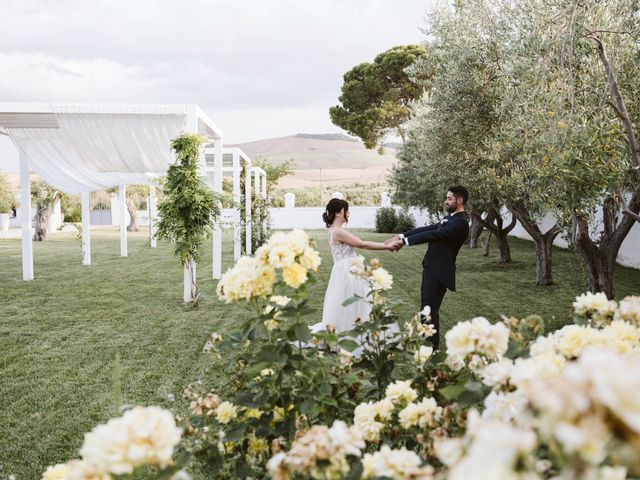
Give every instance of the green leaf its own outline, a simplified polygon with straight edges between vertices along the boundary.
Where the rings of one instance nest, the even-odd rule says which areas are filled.
[[[479,402],[483,399],[483,396],[480,392],[467,390],[460,394],[458,398],[458,402],[463,406],[470,406]]]
[[[331,390],[332,392],[331,385],[328,383],[323,383],[319,386],[318,390],[321,394],[327,396],[331,395]]]
[[[361,477],[363,473],[363,466],[362,464],[359,460],[357,463],[352,466],[351,470],[346,477],[345,480],[359,480]]]
[[[243,423],[232,426],[232,428],[225,432],[225,441],[239,441],[242,439],[247,428],[247,424]]]
[[[286,360],[286,356],[282,355],[276,351],[264,350],[257,353],[253,359],[257,362],[265,362],[269,364],[282,362],[282,361]]]
[[[322,401],[323,404],[328,405],[335,407],[338,407],[338,403],[336,399],[329,397],[328,398],[324,398]]]
[[[359,343],[351,339],[343,339],[339,341],[339,345],[344,349],[350,352],[358,348],[359,344]]]
[[[299,408],[301,413],[305,413],[306,414],[311,413],[316,406],[316,402],[312,399],[306,399],[301,403]]]
[[[455,385],[450,385],[442,388],[437,391],[444,397],[449,400],[453,400],[457,398],[466,391],[466,390],[464,385],[457,384]]]
[[[363,298],[357,295],[354,296],[346,300],[342,303],[342,306],[348,306],[356,302],[363,300]]]
[[[303,323],[297,323],[294,327],[295,336],[296,340],[303,342],[307,342],[310,338],[310,331],[308,325]]]
[[[430,361],[435,364],[437,364],[443,362],[446,358],[447,357],[446,352],[442,351],[438,351],[431,357]]]

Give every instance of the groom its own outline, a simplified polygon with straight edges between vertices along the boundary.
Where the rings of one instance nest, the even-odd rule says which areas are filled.
[[[423,260],[423,267],[421,291],[421,309],[428,305],[430,308],[431,322],[437,331],[430,339],[435,350],[439,347],[439,309],[447,289],[455,292],[455,273],[456,269],[455,260],[460,249],[467,239],[469,227],[465,211],[465,205],[468,199],[468,190],[462,186],[451,186],[448,190],[444,203],[445,208],[448,214],[442,221],[436,224],[418,228],[398,235],[384,242],[393,244],[398,250],[405,245],[411,246],[428,242],[429,246]]]

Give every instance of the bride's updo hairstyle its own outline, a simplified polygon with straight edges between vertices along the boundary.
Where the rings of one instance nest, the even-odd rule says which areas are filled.
[[[325,211],[322,215],[322,218],[326,225],[326,228],[329,228],[335,219],[336,215],[342,210],[344,209],[345,214],[348,212],[349,206],[348,202],[344,200],[336,198],[332,198],[328,203],[326,207]]]

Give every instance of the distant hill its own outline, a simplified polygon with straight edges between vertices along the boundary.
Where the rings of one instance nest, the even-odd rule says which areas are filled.
[[[231,146],[241,147],[251,158],[261,157],[276,165],[292,159],[296,174],[282,178],[278,185],[279,188],[299,188],[318,185],[341,185],[355,183],[370,184],[384,182],[396,160],[396,148],[386,146],[384,155],[380,155],[376,150],[367,150],[360,141],[343,134],[304,134],[300,133],[292,136],[259,140]]]
[[[360,141],[357,139],[344,134],[311,134],[298,133],[294,136],[297,138],[318,139],[321,140],[334,140],[356,142]]]

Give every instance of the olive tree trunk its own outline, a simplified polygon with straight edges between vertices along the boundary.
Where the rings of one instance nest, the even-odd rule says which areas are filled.
[[[46,203],[38,203],[34,219],[35,224],[33,241],[46,241],[48,234],[48,227],[50,218],[56,203],[60,200],[60,194],[56,193],[50,201]]]
[[[592,240],[589,234],[589,226],[588,219],[575,213],[572,218],[572,244],[584,261],[587,269],[587,289],[592,292],[604,292],[609,299],[614,299],[614,288],[613,277],[617,256],[621,245],[635,222],[634,217],[624,214],[618,224],[618,207],[613,197],[608,197],[603,204],[603,231],[598,241]],[[634,213],[640,212],[640,194],[635,191],[627,207]]]
[[[477,216],[473,214],[470,216],[471,220],[468,238],[468,244],[469,248],[473,249],[477,248],[479,239],[484,229],[481,221]]]
[[[510,224],[504,227],[504,221],[498,207],[492,206],[487,211],[485,219],[478,215],[483,226],[496,238],[500,254],[500,264],[508,264],[512,263],[508,241],[508,235],[516,225],[517,219],[513,215]]]
[[[130,215],[130,223],[127,228],[128,231],[136,232],[140,230],[137,223],[137,216],[138,212],[137,207],[133,199],[126,197],[126,204],[128,211]]]
[[[541,231],[536,221],[531,215],[526,206],[522,203],[516,203],[509,208],[515,218],[520,222],[523,227],[532,238],[535,244],[536,258],[536,285],[539,286],[553,285],[552,266],[552,246],[555,239],[560,232],[560,228],[555,224],[545,232]]]

